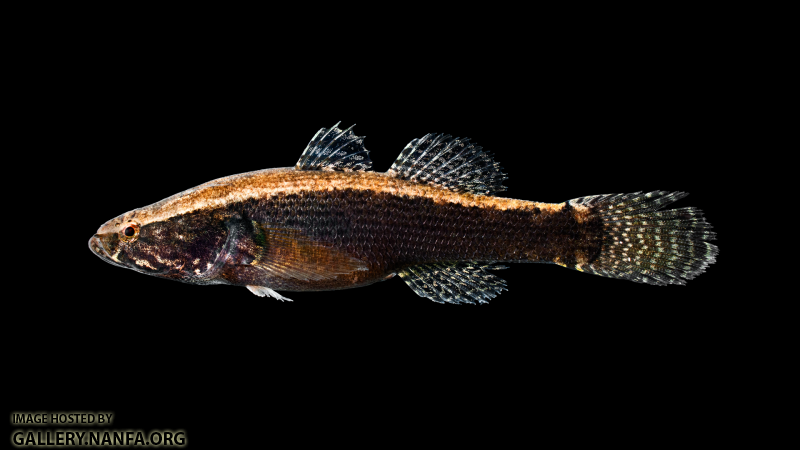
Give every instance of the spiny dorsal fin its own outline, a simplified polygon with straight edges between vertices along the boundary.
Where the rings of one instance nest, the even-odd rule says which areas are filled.
[[[419,296],[428,298],[438,303],[481,303],[486,303],[505,289],[505,280],[484,271],[491,270],[505,269],[505,266],[494,266],[490,264],[460,262],[458,263],[440,263],[424,264],[410,267],[398,272],[401,277]]]
[[[367,151],[363,144],[364,136],[358,137],[351,131],[355,124],[344,130],[338,129],[338,123],[328,130],[324,128],[320,129],[309,143],[295,166],[295,170],[324,170],[347,171],[365,171],[371,169],[372,164]]]
[[[489,195],[508,189],[500,183],[507,178],[498,162],[494,161],[491,153],[482,151],[482,147],[470,143],[468,138],[459,138],[451,139],[451,135],[429,134],[422,138],[411,141],[403,150],[388,172],[392,176],[407,180],[427,183],[447,188],[456,192],[466,192],[479,195]]]

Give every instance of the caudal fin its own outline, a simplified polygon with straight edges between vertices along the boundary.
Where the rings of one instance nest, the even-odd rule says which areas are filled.
[[[719,249],[706,241],[715,239],[715,233],[707,231],[713,227],[706,222],[701,211],[693,206],[663,211],[656,211],[688,195],[682,192],[655,191],[650,193],[616,194],[590,196],[571,200],[568,204],[589,218],[602,220],[602,245],[599,252],[593,260],[577,265],[576,269],[598,275],[631,280],[637,282],[659,285],[676,284],[682,285],[705,271],[706,267],[715,262]]]

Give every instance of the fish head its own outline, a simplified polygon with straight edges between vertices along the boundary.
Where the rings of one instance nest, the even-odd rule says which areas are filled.
[[[90,239],[88,244],[93,253],[105,261],[115,266],[130,269],[145,274],[176,279],[183,278],[182,271],[187,259],[186,248],[186,241],[181,223],[149,222],[140,222],[137,218],[137,211],[132,211],[105,222]]]

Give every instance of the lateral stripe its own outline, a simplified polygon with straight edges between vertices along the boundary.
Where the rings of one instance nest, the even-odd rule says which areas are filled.
[[[369,172],[301,171],[290,168],[277,168],[229,176],[214,180],[177,194],[143,208],[131,211],[105,224],[97,233],[116,231],[115,222],[125,223],[130,219],[144,225],[195,211],[211,209],[254,198],[265,198],[284,193],[341,189],[363,190],[412,197],[422,197],[432,199],[437,203],[452,203],[470,207],[495,208],[500,210],[537,208],[550,212],[560,211],[566,203],[555,204],[454,192],[444,188],[395,178],[386,173]]]

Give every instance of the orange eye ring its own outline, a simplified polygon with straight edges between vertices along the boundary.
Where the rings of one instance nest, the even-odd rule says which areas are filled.
[[[120,240],[127,242],[131,242],[135,241],[138,237],[140,228],[138,224],[134,222],[129,222],[122,227],[119,232],[119,236]]]

